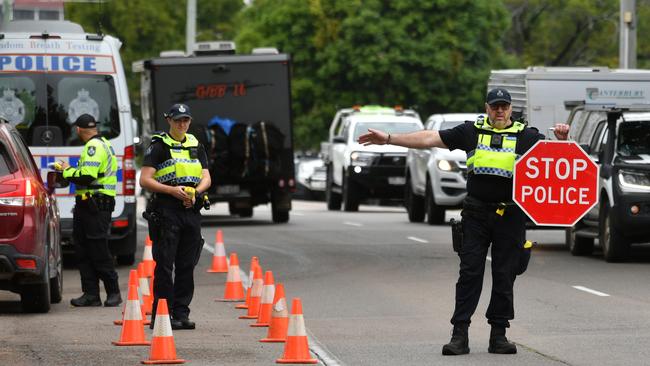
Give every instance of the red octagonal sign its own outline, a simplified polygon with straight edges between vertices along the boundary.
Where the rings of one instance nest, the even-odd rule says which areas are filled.
[[[570,141],[539,141],[515,163],[514,172],[513,199],[537,225],[564,226],[572,226],[598,202],[598,182],[599,166],[593,162],[577,143]]]

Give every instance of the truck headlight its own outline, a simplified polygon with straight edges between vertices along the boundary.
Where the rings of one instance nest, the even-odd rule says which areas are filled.
[[[628,170],[620,170],[618,174],[619,184],[623,190],[635,190],[650,191],[650,177],[649,172],[636,171]]]
[[[459,171],[459,168],[457,164],[453,161],[446,160],[442,159],[444,160],[438,160],[437,165],[438,169],[442,170],[443,171],[450,171],[448,172],[455,171]]]
[[[360,166],[364,167],[371,166],[375,158],[378,158],[379,154],[368,152],[358,152],[356,151],[351,153],[350,157],[351,161],[351,165],[356,166]]]

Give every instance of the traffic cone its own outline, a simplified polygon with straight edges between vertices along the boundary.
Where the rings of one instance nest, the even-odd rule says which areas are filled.
[[[275,286],[272,271],[266,271],[265,274],[260,306],[257,319],[257,323],[251,324],[250,327],[268,327],[270,324],[272,310],[274,297],[275,293]]]
[[[223,241],[223,237],[222,230],[218,229],[216,235],[215,246],[214,253],[212,259],[212,267],[206,271],[212,273],[228,273],[228,267],[225,248]]]
[[[153,260],[152,247],[153,244],[148,234],[145,240],[145,245],[143,253],[143,258],[142,262],[144,263],[145,275],[147,277],[153,277],[155,268],[155,261]]]
[[[158,300],[157,310],[150,351],[149,359],[141,361],[144,364],[181,364],[187,362],[182,359],[177,359],[175,346],[166,299],[162,298]]]
[[[286,342],[288,324],[289,320],[288,315],[288,310],[286,302],[283,284],[279,283],[276,286],[271,319],[269,329],[266,338],[260,340],[260,342]]]
[[[233,302],[245,301],[243,287],[239,270],[239,261],[236,253],[230,253],[229,268],[225,287],[224,298],[220,299],[217,299],[217,301]]]
[[[259,264],[259,262],[258,257],[254,256],[251,259],[251,261],[249,269],[249,282],[247,285],[246,295],[246,299],[244,304],[240,304],[235,306],[236,309],[248,309],[250,301],[250,298],[252,281],[254,273],[254,267]]]
[[[139,286],[139,279],[137,270],[130,270],[129,275],[129,280],[128,282],[129,286],[135,286],[137,291],[138,297],[138,302],[140,306],[141,312],[141,316],[143,320],[143,325],[149,325],[150,321],[146,319],[146,312],[144,308],[143,303],[141,299],[141,294]],[[123,319],[119,319],[112,322],[116,325],[123,325]],[[125,303],[122,313],[122,318],[124,318],[127,304]]]
[[[318,362],[317,360],[310,357],[308,342],[304,321],[301,302],[300,298],[294,298],[292,304],[291,314],[289,319],[287,335],[285,346],[284,354],[281,358],[276,360],[276,363],[287,364],[314,364]]]
[[[146,341],[144,332],[142,315],[136,286],[129,286],[128,297],[126,304],[123,324],[121,333],[120,340],[112,343],[117,346],[130,346],[149,345],[151,342]]]
[[[151,288],[150,287],[148,278],[144,275],[144,263],[140,262],[138,265],[139,287],[140,292],[142,295],[142,303],[145,314],[151,314],[152,312],[153,297],[151,291],[150,293]]]
[[[262,292],[263,288],[262,270],[261,266],[257,265],[254,269],[254,274],[252,283],[251,288],[251,296],[248,310],[247,315],[240,316],[239,319],[255,319],[258,317]]]

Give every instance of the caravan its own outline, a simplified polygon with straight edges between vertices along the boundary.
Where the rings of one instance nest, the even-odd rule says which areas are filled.
[[[72,124],[80,114],[88,113],[95,117],[99,124],[100,133],[109,139],[116,152],[119,166],[116,205],[111,226],[110,247],[119,264],[132,264],[135,258],[136,242],[136,214],[134,148],[134,123],[131,113],[127,87],[119,50],[121,43],[118,39],[105,35],[87,34],[80,25],[65,21],[15,21],[5,24],[0,31],[0,115],[18,130],[33,154],[44,180],[48,170],[48,165],[58,160],[68,161],[70,165],[76,166],[83,145],[72,128]],[[75,188],[73,184],[69,188],[55,190],[61,216],[61,231],[64,252],[72,250],[72,211],[74,204]]]

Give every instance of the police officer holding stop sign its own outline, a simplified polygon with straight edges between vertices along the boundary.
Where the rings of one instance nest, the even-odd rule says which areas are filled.
[[[193,297],[194,287],[193,270],[198,262],[203,243],[201,235],[201,216],[199,211],[203,204],[204,194],[211,185],[206,153],[203,147],[193,135],[187,133],[192,120],[189,107],[184,104],[174,104],[164,116],[170,127],[168,133],[161,133],[153,135],[151,144],[145,154],[140,181],[141,186],[154,194],[146,209],[146,217],[149,222],[149,231],[153,244],[153,257],[156,262],[154,288],[154,298],[151,327],[153,329],[158,299],[167,298],[171,317],[171,325],[173,329],[195,329],[195,323],[189,320],[189,305]]]
[[[526,216],[512,201],[514,162],[539,140],[545,138],[537,129],[528,127],[523,123],[511,120],[511,97],[506,89],[496,88],[488,92],[485,105],[487,117],[481,115],[477,121],[469,121],[454,128],[440,131],[424,130],[406,134],[387,134],[381,131],[371,129],[359,138],[359,142],[365,144],[391,144],[413,148],[429,148],[434,147],[463,150],[467,152],[468,175],[467,186],[468,197],[463,201],[462,220],[462,242],[458,251],[460,259],[460,272],[456,287],[455,310],[451,320],[453,331],[451,341],[442,348],[443,355],[457,355],[469,353],[468,330],[472,316],[476,309],[482,288],[484,270],[488,248],[492,243],[492,271],[493,285],[490,302],[486,313],[491,329],[488,351],[492,353],[507,354],[517,353],[516,345],[508,341],[505,335],[510,320],[514,319],[513,296],[513,287],[516,276],[525,270],[530,253],[526,248],[525,231]],[[569,125],[557,124],[554,130],[555,136],[562,141],[568,138]]]

